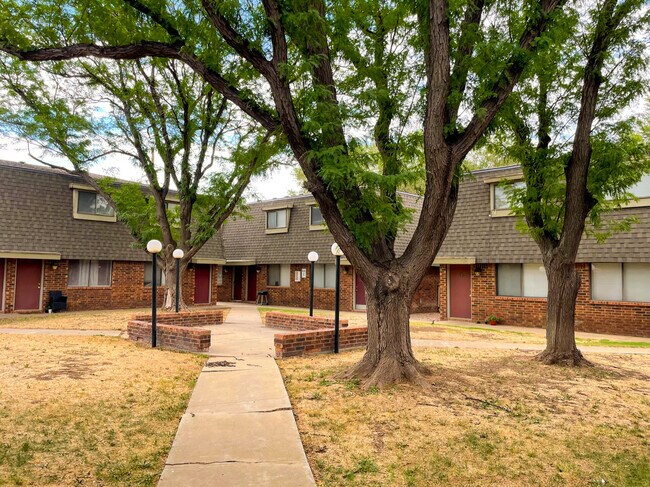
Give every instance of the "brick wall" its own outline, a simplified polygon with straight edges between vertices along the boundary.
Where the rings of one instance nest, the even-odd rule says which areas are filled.
[[[334,329],[335,325],[334,318],[314,316],[313,317],[301,315],[277,312],[269,312],[265,314],[265,324],[267,327],[299,331],[329,329]],[[348,320],[339,320],[339,327],[343,328],[348,326]]]
[[[334,351],[334,330],[314,330],[312,331],[293,331],[274,335],[274,341],[276,357],[281,358],[323,353],[330,353]],[[367,327],[360,327],[358,328],[349,328],[341,329],[339,335],[339,350],[346,350],[366,347],[368,338]]]
[[[431,267],[427,272],[420,285],[416,291],[412,301],[411,312],[428,312],[433,311],[437,312],[439,309],[439,291],[440,269],[439,267]]]
[[[210,330],[192,328],[162,324],[158,324],[156,328],[156,333],[157,347],[178,350],[193,352],[205,352],[210,348],[211,338],[211,334]],[[146,346],[151,346],[151,322],[133,320],[128,322],[127,332],[130,339]]]
[[[219,309],[217,310],[189,311],[181,311],[178,313],[157,313],[157,323],[185,327],[194,327],[223,324],[225,315],[224,310]],[[151,314],[138,314],[133,316],[133,320],[151,322]]]
[[[580,263],[575,266],[582,281],[576,304],[576,331],[650,337],[650,303],[595,301],[591,299],[590,278],[590,264]],[[509,297],[496,295],[496,264],[486,264],[478,275],[472,274],[472,321],[483,321],[487,315],[494,314],[504,318],[503,324],[536,327],[545,327],[546,311],[546,298]],[[447,319],[447,266],[442,266],[440,275],[441,319]]]

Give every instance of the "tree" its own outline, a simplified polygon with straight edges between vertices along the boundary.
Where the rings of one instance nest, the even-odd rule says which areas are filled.
[[[578,14],[567,18],[572,31],[581,31],[579,36],[569,37],[566,29],[548,41],[554,46],[547,56],[539,56],[524,75],[524,79],[501,113],[498,140],[507,141],[506,154],[521,162],[526,187],[512,190],[511,197],[516,213],[525,220],[528,231],[539,246],[548,280],[548,294],[546,324],[546,348],[538,357],[543,363],[578,365],[587,363],[576,346],[574,332],[576,300],[580,286],[580,279],[575,267],[577,252],[586,229],[602,240],[612,231],[627,229],[632,222],[626,219],[606,226],[602,214],[628,201],[631,196],[625,191],[650,170],[650,140],[629,112],[629,106],[647,91],[648,47],[645,43],[650,17],[642,0],[603,0],[581,16],[592,20],[581,28]],[[585,59],[580,52],[588,52]]]
[[[419,381],[427,369],[414,358],[410,342],[409,317],[412,297],[439,249],[451,223],[456,206],[461,165],[511,93],[527,65],[546,45],[541,39],[562,14],[563,0],[505,1],[471,0],[451,3],[439,0],[403,2],[375,0],[266,0],[250,2],[187,0],[170,4],[144,0],[89,1],[39,2],[38,7],[14,0],[0,6],[0,49],[20,60],[35,62],[90,57],[121,59],[156,57],[180,60],[202,76],[211,86],[268,130],[281,129],[332,234],[366,286],[369,331],[368,346],[362,361],[347,374],[364,380],[365,386],[386,384],[401,380]],[[403,206],[396,189],[415,178],[416,160],[424,161],[426,177],[425,191],[416,229],[403,255],[395,255],[395,236],[414,213]],[[380,174],[374,171],[376,160],[357,148],[375,145],[382,162]],[[30,23],[32,18],[42,18],[46,25]]]
[[[251,177],[265,168],[273,151],[269,132],[257,128],[241,116],[241,112],[184,65],[174,60],[159,59],[109,62],[88,60],[35,67],[7,60],[0,64],[0,82],[6,90],[0,121],[6,130],[70,162],[73,168],[70,172],[80,175],[106,199],[129,229],[140,248],[145,248],[148,241],[156,237],[164,243],[158,260],[168,284],[163,308],[174,308],[177,290],[174,285],[177,261],[172,255],[173,249],[182,248],[185,256],[177,262],[183,274],[193,258],[237,208]],[[98,178],[90,173],[93,163],[110,154],[128,157],[143,171],[147,180],[146,190],[139,184],[118,181],[113,178]],[[33,156],[43,163],[58,168],[44,159]]]

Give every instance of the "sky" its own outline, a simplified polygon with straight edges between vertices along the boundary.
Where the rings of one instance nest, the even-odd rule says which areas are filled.
[[[257,178],[252,181],[245,196],[246,200],[262,200],[285,197],[291,192],[303,192],[293,174],[292,168],[287,166],[281,166],[262,178]],[[138,182],[144,182],[144,174],[129,161],[120,157],[109,158],[92,166],[91,172],[117,177]],[[0,138],[0,159],[37,165],[41,165],[29,155],[27,144],[14,140]],[[58,160],[43,155],[42,159],[63,166],[72,167]],[[34,154],[41,159],[41,155],[37,150]]]

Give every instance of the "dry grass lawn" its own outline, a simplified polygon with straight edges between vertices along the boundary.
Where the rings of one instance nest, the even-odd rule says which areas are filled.
[[[205,358],[195,355],[146,349],[119,338],[0,335],[0,485],[54,486],[107,485],[156,485],[178,425]]]
[[[443,349],[439,350],[419,350],[418,357],[433,368],[430,391],[403,385],[381,390],[362,390],[356,381],[336,381],[335,375],[361,358],[362,352],[288,359],[279,362],[298,420],[298,425],[318,486],[550,486],[649,486],[650,479],[650,355],[591,355],[596,367],[580,369],[544,366],[531,360],[532,354],[516,351]]]

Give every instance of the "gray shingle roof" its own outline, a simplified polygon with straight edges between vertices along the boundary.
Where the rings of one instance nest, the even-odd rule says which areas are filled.
[[[102,259],[136,261],[149,260],[146,252],[133,246],[135,241],[124,224],[120,222],[104,222],[73,219],[72,194],[71,183],[83,184],[83,179],[63,171],[46,167],[0,160],[0,252],[59,252],[62,259]],[[196,256],[204,258],[223,258],[223,247],[220,238],[213,238]]]

